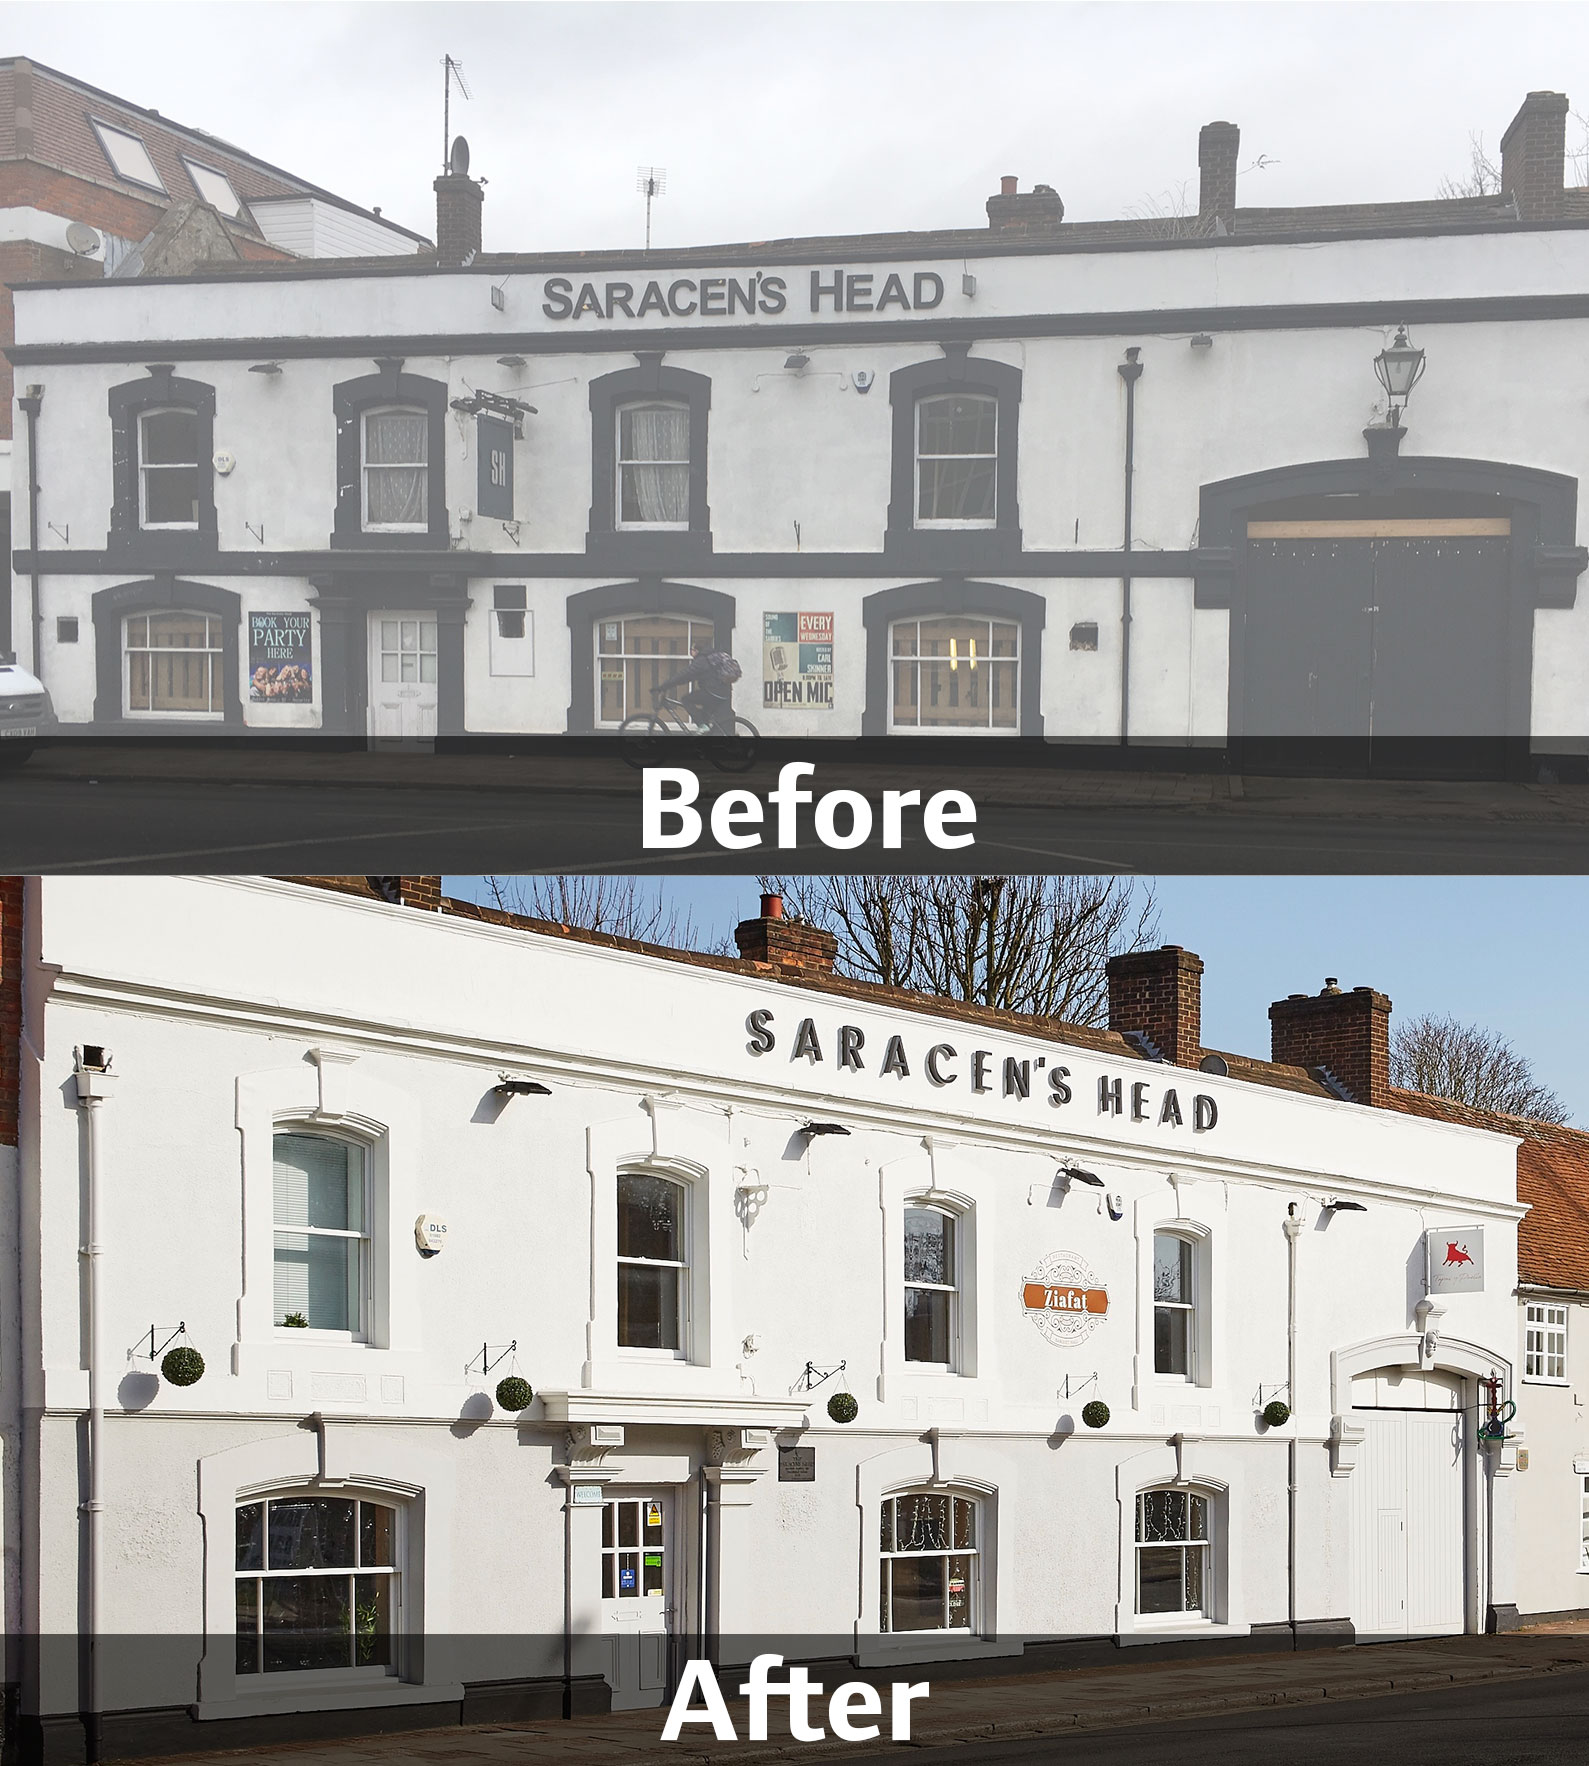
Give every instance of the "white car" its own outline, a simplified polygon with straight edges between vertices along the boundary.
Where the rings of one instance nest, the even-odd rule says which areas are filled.
[[[29,671],[19,666],[12,657],[0,656],[0,765],[23,761],[33,752],[34,740],[55,720],[50,698],[42,683]]]

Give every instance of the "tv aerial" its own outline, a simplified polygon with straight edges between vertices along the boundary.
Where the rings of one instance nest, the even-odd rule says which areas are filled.
[[[637,168],[636,190],[646,198],[645,250],[649,253],[651,242],[651,213],[653,200],[665,194],[667,175],[665,167],[641,166]]]
[[[464,99],[473,99],[461,65],[449,54],[444,57],[444,120],[443,161],[444,171],[457,175],[467,175],[468,163],[467,143],[463,143],[463,162],[461,170],[454,164],[457,148],[450,131],[450,95],[455,80]]]

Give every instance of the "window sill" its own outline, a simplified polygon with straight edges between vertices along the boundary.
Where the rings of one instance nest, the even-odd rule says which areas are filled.
[[[1567,1378],[1557,1378],[1545,1376],[1538,1376],[1522,1375],[1520,1383],[1532,1385],[1549,1386],[1560,1388],[1569,1388],[1575,1383]]]
[[[859,1641],[856,1656],[857,1665],[863,1667],[942,1661],[1016,1657],[1024,1653],[1024,1643],[1017,1639],[988,1638],[976,1634],[941,1631],[937,1632],[871,1635]]]
[[[389,1706],[461,1703],[465,1694],[462,1683],[414,1685],[392,1678],[381,1684],[330,1686],[323,1688],[253,1689],[229,1699],[201,1700],[189,1708],[191,1716],[200,1722],[314,1711],[354,1710]]]

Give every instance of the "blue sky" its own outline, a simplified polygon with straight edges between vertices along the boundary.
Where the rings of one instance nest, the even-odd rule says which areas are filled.
[[[1389,994],[1398,1017],[1445,1013],[1501,1033],[1532,1063],[1537,1076],[1567,1102],[1575,1124],[1589,1126],[1589,879],[1442,877],[1251,878],[1175,877],[1156,880],[1163,942],[1180,944],[1203,956],[1203,1041],[1211,1046],[1262,1057],[1269,1048],[1268,1004],[1292,992],[1317,992],[1329,975],[1346,987],[1367,984]],[[663,885],[669,901],[690,910],[704,941],[728,936],[737,921],[757,911],[757,888],[752,878],[707,876],[670,880]],[[481,879],[449,876],[447,892],[476,898]]]

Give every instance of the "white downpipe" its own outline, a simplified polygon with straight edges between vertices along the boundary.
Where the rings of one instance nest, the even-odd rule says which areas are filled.
[[[103,1608],[103,1435],[104,1313],[100,1293],[100,1268],[103,1250],[100,1237],[99,1106],[106,1099],[109,1074],[102,1068],[84,1066],[83,1050],[74,1050],[76,1101],[84,1119],[87,1199],[86,1241],[81,1252],[87,1267],[86,1291],[88,1367],[88,1496],[84,1508],[87,1518],[86,1608],[83,1631],[87,1641],[85,1735],[87,1761],[100,1760],[102,1695],[99,1640]]]
[[[1292,1635],[1292,1646],[1296,1648],[1297,1602],[1297,1540],[1298,1460],[1295,1418],[1297,1407],[1297,1247],[1302,1228],[1299,1205],[1291,1203],[1282,1226],[1288,1246],[1287,1379],[1287,1401],[1292,1413],[1291,1432],[1288,1441],[1287,1536],[1288,1561],[1287,1566],[1288,1619]]]

